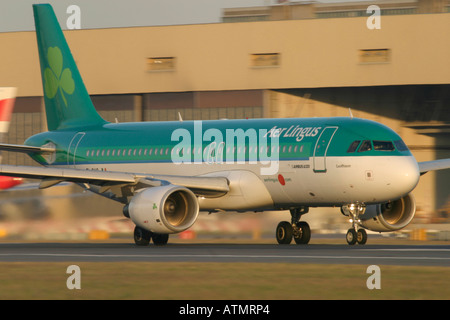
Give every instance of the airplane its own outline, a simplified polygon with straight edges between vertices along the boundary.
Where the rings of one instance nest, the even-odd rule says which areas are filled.
[[[123,204],[123,214],[135,223],[134,238],[136,245],[147,246],[152,240],[155,245],[166,245],[170,235],[189,229],[196,221],[200,212],[290,210],[291,221],[281,221],[274,231],[278,244],[308,244],[311,237],[311,230],[307,222],[300,220],[313,207],[340,207],[343,214],[351,218],[352,225],[345,236],[348,244],[366,244],[367,230],[386,232],[400,230],[410,223],[415,213],[415,200],[411,193],[418,183],[421,175],[429,171],[450,168],[450,159],[422,162],[418,163],[399,135],[382,123],[352,117],[220,120],[198,121],[180,121],[124,123],[111,123],[104,120],[95,109],[52,8],[49,4],[33,4],[48,131],[31,136],[21,145],[1,144],[0,149],[26,153],[42,166],[22,166],[0,165],[0,174],[40,180],[40,188],[47,188],[63,182],[75,183],[90,191]]]
[[[17,88],[13,87],[0,87],[0,141],[3,141],[4,137],[9,131],[10,122],[17,92]],[[23,182],[23,178],[15,177],[4,176],[0,176],[0,190],[4,190],[9,189],[22,184]]]

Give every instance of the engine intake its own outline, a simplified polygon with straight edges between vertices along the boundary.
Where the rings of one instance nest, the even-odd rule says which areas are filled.
[[[181,232],[191,227],[195,222],[199,213],[199,205],[196,197],[193,192],[186,188],[181,186],[171,185],[157,187],[145,188],[134,196],[128,205],[124,207],[124,215],[130,218],[138,226],[147,230],[157,233],[165,234]]]
[[[365,213],[360,216],[362,226],[372,231],[384,232],[389,231],[397,231],[407,226],[412,220],[415,214],[416,207],[414,198],[410,193],[403,198],[383,204],[371,205],[367,206]]]

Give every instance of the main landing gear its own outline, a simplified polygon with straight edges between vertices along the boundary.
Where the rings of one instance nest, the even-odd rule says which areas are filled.
[[[352,228],[347,231],[346,238],[348,245],[354,245],[357,243],[363,246],[367,241],[367,234],[365,230],[359,227],[360,220],[359,217],[360,215],[364,214],[366,207],[362,204],[351,204],[341,207],[341,211],[345,216],[349,216],[352,224]]]
[[[136,245],[141,246],[145,246],[149,245],[150,241],[153,240],[154,245],[163,245],[167,244],[169,238],[169,234],[162,234],[154,233],[152,232],[136,226],[134,230],[134,240]]]
[[[284,221],[279,223],[276,229],[276,239],[279,244],[290,244],[293,237],[296,244],[308,244],[310,240],[311,236],[311,231],[309,226],[307,222],[300,222],[301,215],[308,213],[309,209],[308,207],[301,207],[301,208],[290,209],[291,217],[291,223]]]

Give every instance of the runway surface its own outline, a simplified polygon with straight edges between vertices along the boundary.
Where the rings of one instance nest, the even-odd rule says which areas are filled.
[[[131,243],[1,243],[0,248],[0,262],[119,262],[123,261],[138,262],[229,262],[284,263],[344,264],[434,266],[450,266],[450,245],[371,245],[359,246],[316,244],[311,244],[306,246],[266,244],[234,244],[188,243],[170,243],[165,246],[157,246],[139,247]]]

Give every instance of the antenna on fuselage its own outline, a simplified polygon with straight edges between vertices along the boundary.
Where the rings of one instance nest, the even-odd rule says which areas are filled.
[[[350,107],[349,109],[349,115],[351,118],[352,119],[353,119],[353,115]]]
[[[181,115],[179,111],[178,113],[179,121],[182,122],[183,120]]]

